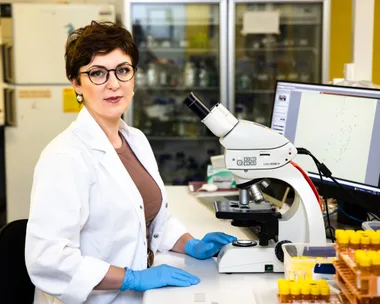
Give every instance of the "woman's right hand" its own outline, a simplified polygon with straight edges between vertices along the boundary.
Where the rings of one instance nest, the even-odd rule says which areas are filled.
[[[124,281],[120,289],[122,291],[131,290],[138,291],[142,292],[151,289],[158,288],[166,286],[172,286],[185,287],[198,284],[201,280],[199,278],[193,275],[178,268],[164,264],[158,266],[149,268],[144,270],[136,271],[125,267],[126,271]]]

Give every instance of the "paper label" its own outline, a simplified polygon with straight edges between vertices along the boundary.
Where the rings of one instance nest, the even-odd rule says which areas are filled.
[[[22,99],[36,99],[47,98],[51,98],[52,96],[51,90],[47,89],[43,90],[39,89],[40,90],[20,89],[18,92],[19,98]]]
[[[265,12],[245,12],[243,16],[243,28],[241,32],[242,35],[249,34],[280,34],[280,15],[279,11],[269,11]]]

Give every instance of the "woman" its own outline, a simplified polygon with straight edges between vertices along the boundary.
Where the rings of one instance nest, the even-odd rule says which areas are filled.
[[[121,26],[110,23],[93,23],[77,30],[68,39],[66,46],[66,73],[76,92],[78,101],[84,105],[75,122],[59,135],[44,149],[36,166],[31,197],[31,207],[26,240],[26,263],[29,274],[36,287],[35,303],[141,303],[142,291],[165,286],[190,286],[199,282],[199,278],[179,269],[166,265],[149,268],[154,253],[158,250],[185,253],[199,259],[211,258],[224,245],[237,239],[222,233],[209,233],[201,240],[194,239],[180,222],[169,214],[166,194],[153,153],[147,139],[140,130],[127,126],[120,118],[130,104],[134,93],[134,76],[138,62],[138,51],[129,32]]]

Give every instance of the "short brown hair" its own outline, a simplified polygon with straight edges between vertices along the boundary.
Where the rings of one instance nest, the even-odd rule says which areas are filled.
[[[68,37],[66,45],[65,57],[66,67],[66,76],[70,81],[78,77],[79,69],[83,66],[89,64],[94,56],[100,53],[106,54],[118,48],[124,51],[124,53],[130,56],[132,61],[132,65],[137,66],[139,57],[138,49],[133,40],[131,33],[120,24],[116,24],[111,22],[100,22],[92,21],[91,24],[76,30]]]

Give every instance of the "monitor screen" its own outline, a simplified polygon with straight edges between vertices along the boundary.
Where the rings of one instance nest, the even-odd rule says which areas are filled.
[[[283,135],[297,147],[307,148],[318,160],[326,165],[340,184],[346,188],[371,198],[373,202],[375,197],[380,207],[380,90],[362,88],[312,84],[278,81],[276,87],[274,104],[271,123],[271,128]],[[297,155],[294,161],[303,168],[314,182],[319,183],[319,176],[318,171],[311,157],[304,155]],[[331,184],[331,179],[325,181]]]

